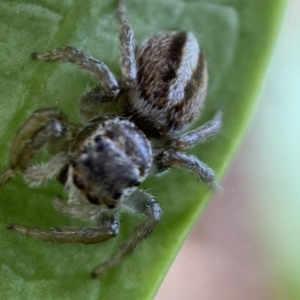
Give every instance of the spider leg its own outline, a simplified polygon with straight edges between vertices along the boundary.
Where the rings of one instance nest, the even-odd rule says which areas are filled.
[[[101,224],[102,223],[106,223],[105,218],[106,218],[105,213],[101,211],[98,206],[93,205],[92,207],[88,206],[76,205],[75,204],[71,202],[67,202],[63,200],[58,197],[56,197],[53,201],[53,205],[56,210],[67,216],[78,219],[85,220],[94,220]]]
[[[114,103],[116,99],[116,97],[105,90],[105,88],[100,84],[99,84],[95,86],[95,87],[88,90],[83,94],[79,102],[79,113],[82,119],[86,122],[90,120],[95,117],[99,116],[100,113],[101,115],[101,109],[103,108],[105,109],[110,103]]]
[[[200,127],[194,130],[181,135],[179,137],[170,139],[167,143],[166,149],[157,155],[155,159],[158,173],[162,172],[170,167],[176,167],[186,169],[193,172],[196,178],[200,179],[210,187],[218,191],[220,188],[215,179],[215,175],[213,170],[207,165],[201,161],[195,156],[186,154],[182,152],[178,151],[179,150],[191,147],[198,143],[204,142],[210,137],[216,134],[220,130],[222,119],[222,111],[218,111],[212,119]]]
[[[14,170],[19,168],[23,169],[29,159],[30,155],[25,154],[26,158],[21,158],[20,152],[31,152],[33,153],[43,145],[44,145],[49,138],[59,138],[63,133],[63,128],[65,124],[68,124],[68,120],[67,116],[58,109],[50,108],[46,108],[37,110],[30,116],[18,131],[14,139],[11,147],[10,156],[10,168]],[[32,139],[34,140],[34,144],[30,147],[30,141]],[[48,124],[44,125],[45,130],[41,130],[41,126],[48,122]],[[23,147],[24,142],[28,142],[24,145]],[[19,163],[21,159],[22,163]]]
[[[118,2],[118,14],[120,26],[120,32],[119,36],[120,42],[121,59],[120,59],[122,75],[121,79],[119,81],[119,85],[120,93],[123,93],[134,87],[136,84],[136,79],[137,73],[134,50],[134,43],[133,30],[128,21],[125,8],[124,1],[120,0]],[[104,81],[104,86],[99,85],[87,91],[82,97],[80,101],[80,106],[79,110],[81,116],[85,121],[97,116],[97,111],[98,113],[101,108],[105,108],[108,104],[113,102],[116,98],[116,94],[109,92],[114,86],[108,85],[106,89]]]
[[[61,152],[59,155],[59,149],[57,149],[57,156],[52,159],[52,164],[50,161],[51,170],[45,170],[45,167],[31,167],[32,162],[36,155],[44,146],[55,142],[63,138],[66,134],[69,125],[67,117],[59,110],[51,108],[41,109],[36,111],[32,114],[18,131],[13,141],[10,152],[10,157],[9,168],[0,175],[0,185],[5,184],[10,178],[14,176],[15,172],[19,171],[29,176],[28,181],[30,181],[30,177],[33,177],[32,183],[37,182],[58,172],[62,165],[60,164],[66,162],[66,158]],[[34,176],[34,173],[39,174],[38,176]]]
[[[215,174],[213,170],[207,165],[201,161],[194,155],[188,155],[182,152],[171,150],[165,150],[157,156],[156,161],[157,159],[157,165],[159,170],[163,170],[172,167],[176,167],[189,170],[189,171],[193,172],[197,179],[201,179],[205,183],[211,188],[215,190],[219,190],[219,187],[215,179]]]
[[[82,68],[90,72],[96,79],[98,81],[102,83],[107,97],[115,98],[119,92],[119,86],[116,78],[114,75],[104,63],[92,57],[86,53],[80,50],[70,46],[65,46],[67,47],[58,48],[50,52],[43,53],[35,52],[32,53],[32,57],[41,60],[46,61],[50,61],[62,60],[73,63]]]
[[[119,33],[121,57],[120,60],[122,75],[121,79],[119,81],[120,93],[123,93],[134,87],[136,84],[136,79],[137,73],[134,50],[134,37],[133,30],[128,21],[125,8],[124,1],[120,0],[118,2],[118,15],[120,26],[120,35]],[[97,85],[97,86],[87,91],[82,97],[80,101],[80,107],[79,111],[83,119],[87,120],[91,119],[96,116],[99,109],[103,107],[105,108],[107,104],[111,103],[117,98],[108,93],[106,89],[101,85]]]
[[[7,169],[1,173],[0,176],[0,187],[6,184],[14,175],[14,171],[10,169]]]
[[[120,25],[120,32],[119,36],[121,48],[121,68],[122,72],[121,85],[123,89],[128,90],[136,85],[136,79],[137,73],[135,57],[134,48],[134,35],[133,30],[128,21],[124,0],[118,0],[118,14]]]
[[[217,133],[218,133],[221,127],[222,119],[222,111],[217,111],[217,112],[213,118],[213,119],[196,129],[192,131],[186,133],[182,135],[177,138],[174,138],[169,141],[167,147],[173,150],[179,150],[191,147],[199,143],[206,141],[209,137],[213,136]]]
[[[45,180],[54,178],[61,170],[64,165],[68,162],[68,158],[66,154],[62,152],[53,157],[49,162],[37,165],[33,165],[29,166],[25,169],[23,174],[24,180],[30,184],[32,186],[37,186],[39,185]]]
[[[65,215],[82,220],[94,220],[97,226],[85,228],[73,227],[54,227],[47,230],[29,227],[16,223],[11,223],[7,225],[7,229],[16,231],[29,237],[49,241],[64,243],[79,243],[90,244],[105,241],[117,235],[119,230],[119,221],[118,216],[112,214],[102,208],[92,206],[81,206],[74,203],[69,203],[64,201],[57,196],[53,201],[54,208]]]
[[[77,227],[64,227],[60,228],[56,227],[46,230],[35,228],[28,227],[17,223],[11,223],[7,225],[7,229],[16,231],[26,236],[38,239],[49,241],[65,243],[80,243],[89,244],[102,242],[116,236],[119,230],[119,223],[117,219],[112,218],[100,227],[81,228]]]
[[[92,271],[91,276],[96,277],[104,272],[120,263],[125,257],[132,253],[139,243],[146,238],[151,234],[156,224],[159,220],[161,215],[161,211],[160,207],[157,203],[152,196],[143,191],[137,190],[131,196],[127,204],[130,209],[137,213],[145,214],[146,220],[135,228],[128,238],[120,245],[116,253],[111,256],[107,261],[95,267]]]
[[[18,150],[16,164],[11,164],[11,166],[15,166],[15,168],[21,171],[25,171],[36,155],[42,148],[45,145],[50,141],[61,137],[63,133],[62,123],[56,120],[49,120],[42,126],[36,130],[27,142],[23,146],[23,147]]]

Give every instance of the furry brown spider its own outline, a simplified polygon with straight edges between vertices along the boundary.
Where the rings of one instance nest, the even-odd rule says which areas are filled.
[[[84,124],[70,124],[66,115],[58,109],[48,108],[35,111],[20,128],[13,141],[10,152],[10,160],[8,169],[0,175],[0,185],[4,184],[18,172],[22,174],[25,181],[30,185],[38,185],[48,179],[57,178],[65,187],[68,193],[68,203],[57,197],[53,201],[54,207],[64,214],[74,218],[95,220],[96,227],[88,228],[55,228],[48,230],[27,227],[16,223],[9,224],[7,228],[35,238],[67,243],[98,243],[116,236],[119,230],[118,213],[129,211],[147,216],[145,221],[135,228],[131,234],[108,260],[94,268],[92,274],[93,278],[119,263],[126,256],[144,239],[150,235],[161,215],[161,210],[154,197],[137,187],[150,173],[158,174],[173,166],[189,170],[210,187],[216,187],[214,171],[194,156],[185,154],[182,150],[205,140],[219,131],[221,123],[221,112],[217,113],[213,119],[195,130],[179,135],[179,133],[194,121],[199,115],[205,99],[208,79],[205,60],[194,35],[190,32],[172,31],[158,34],[141,42],[134,51],[133,31],[127,20],[124,1],[118,0],[118,13],[120,24],[121,64],[122,76],[118,80],[104,63],[75,48],[68,46],[45,53],[32,53],[33,57],[39,60],[48,61],[62,60],[73,63],[90,72],[101,83],[82,96],[79,109]],[[53,156],[51,160],[41,165],[35,165],[34,160],[37,153],[45,149]],[[114,114],[107,113],[107,108],[116,103],[122,108]],[[100,114],[101,108],[105,112]]]

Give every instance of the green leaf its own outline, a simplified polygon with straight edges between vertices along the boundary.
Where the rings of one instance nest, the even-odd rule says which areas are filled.
[[[122,215],[121,233],[118,237],[102,244],[92,245],[65,245],[30,239],[5,229],[7,223],[14,221],[27,225],[43,228],[84,224],[61,215],[52,209],[51,200],[54,196],[63,192],[62,187],[56,182],[35,189],[27,187],[18,176],[1,189],[0,214],[1,241],[0,245],[1,261],[0,268],[1,276],[0,287],[2,299],[152,299],[190,229],[204,207],[210,193],[204,184],[195,181],[192,175],[179,170],[173,170],[163,177],[148,179],[143,186],[155,195],[163,210],[163,216],[154,233],[137,248],[135,252],[120,265],[93,281],[89,275],[92,268],[103,261],[116,249],[118,245],[141,220],[133,215]],[[135,31],[135,39],[139,41],[159,31],[178,29],[194,31],[199,40],[208,62],[210,83],[206,106],[198,125],[210,119],[218,108],[222,108],[224,112],[224,122],[221,132],[204,145],[199,145],[190,151],[215,169],[217,174],[221,176],[241,141],[254,108],[283,13],[286,0],[230,0],[200,1],[184,0],[149,1],[127,0],[127,6],[131,23]],[[48,64],[31,60],[29,54],[34,50],[47,50],[69,44],[75,46],[104,61],[117,75],[121,74],[118,66],[119,48],[115,1],[34,0],[10,1],[1,0],[0,26],[0,82],[1,100],[0,104],[1,166],[5,167],[8,160],[9,146],[17,129],[35,109],[55,106],[67,113],[73,121],[78,121],[77,101],[86,88],[94,84],[89,75],[69,64],[57,63]]]

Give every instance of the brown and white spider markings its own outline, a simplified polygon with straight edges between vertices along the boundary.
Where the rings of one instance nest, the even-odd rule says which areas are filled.
[[[151,195],[137,187],[151,173],[160,173],[174,166],[192,171],[196,176],[213,189],[217,186],[213,170],[194,156],[185,154],[182,150],[205,140],[219,131],[221,123],[222,112],[217,112],[213,119],[196,129],[180,135],[179,133],[194,121],[199,115],[205,101],[208,78],[206,64],[195,37],[191,32],[175,31],[160,33],[143,41],[134,49],[133,31],[127,20],[124,1],[118,0],[118,15],[120,24],[121,64],[122,76],[118,80],[104,63],[73,47],[68,46],[45,53],[36,52],[32,54],[34,58],[44,61],[51,61],[61,60],[73,63],[88,71],[95,77],[99,84],[84,94],[80,101],[79,112],[84,124],[71,124],[64,113],[54,108],[45,108],[35,111],[20,128],[12,142],[9,166],[0,176],[0,185],[4,184],[18,172],[22,174],[25,181],[32,186],[38,185],[48,179],[57,178],[65,187],[68,193],[68,203],[58,197],[53,200],[54,207],[64,214],[74,218],[95,220],[95,227],[87,228],[54,228],[47,230],[31,228],[15,223],[8,224],[7,228],[34,238],[65,243],[98,243],[116,236],[119,230],[119,214],[124,211],[145,215],[145,221],[135,228],[130,235],[107,261],[95,267],[92,272],[93,278],[116,265],[125,257],[132,252],[141,241],[150,235],[161,216],[160,206]],[[35,157],[43,148],[53,155],[51,161],[38,165],[34,164]],[[106,113],[100,115],[99,110],[117,102],[122,109],[116,114]]]

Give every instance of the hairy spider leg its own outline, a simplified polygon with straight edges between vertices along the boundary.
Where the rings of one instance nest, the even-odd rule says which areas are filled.
[[[210,187],[216,190],[219,190],[219,186],[215,178],[215,174],[213,170],[206,164],[199,160],[196,156],[187,154],[183,152],[177,151],[179,150],[188,148],[205,141],[210,137],[216,134],[220,130],[222,119],[222,112],[218,111],[213,118],[213,119],[196,129],[190,132],[188,132],[176,138],[170,139],[167,144],[167,148],[159,154],[157,155],[156,160],[157,165],[159,170],[163,170],[172,167],[176,167],[189,170],[193,172],[196,177],[201,180],[205,183]]]

